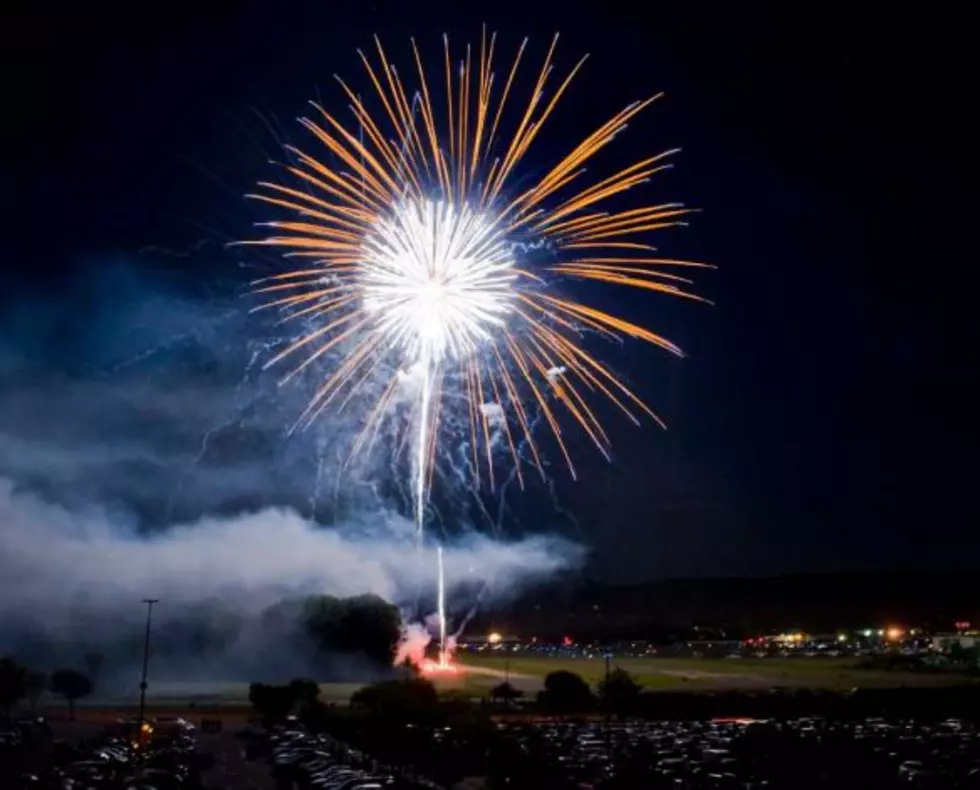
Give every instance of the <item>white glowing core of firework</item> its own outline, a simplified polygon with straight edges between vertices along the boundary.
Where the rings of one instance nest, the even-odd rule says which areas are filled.
[[[408,201],[397,206],[389,216],[380,219],[363,243],[359,274],[364,310],[375,315],[377,328],[389,337],[392,346],[402,348],[410,361],[421,361],[427,367],[449,357],[457,359],[468,355],[497,328],[503,327],[514,302],[515,261],[498,225],[489,214],[441,200]]]

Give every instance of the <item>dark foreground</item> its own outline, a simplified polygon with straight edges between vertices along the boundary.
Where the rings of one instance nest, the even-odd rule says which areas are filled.
[[[441,786],[465,788],[533,788],[553,790],[670,788],[674,789],[781,788],[797,790],[836,788],[980,788],[980,736],[974,726],[958,720],[926,724],[871,719],[847,723],[813,719],[799,719],[780,722],[719,721],[703,722],[653,722],[498,724],[477,740],[474,733],[443,727],[429,729],[410,727],[398,747],[418,750],[401,779],[407,782],[415,772],[426,774]],[[272,761],[281,788],[343,787],[353,789],[357,784],[330,784],[324,771],[329,769],[332,739],[293,728],[274,733],[264,756]]]
[[[180,788],[275,789],[333,788],[337,790],[436,790],[450,787],[555,790],[735,789],[898,788],[980,788],[980,734],[975,724],[956,719],[928,723],[874,718],[850,721],[798,717],[781,721],[731,720],[668,722],[581,721],[513,722],[431,726],[405,725],[396,742],[380,743],[374,752],[344,743],[328,733],[315,733],[295,722],[266,729],[255,724],[200,736],[194,730],[152,742],[141,759],[125,739],[111,736],[104,730],[55,724],[54,731],[0,733],[0,788],[15,790],[19,788],[130,788],[172,790]]]

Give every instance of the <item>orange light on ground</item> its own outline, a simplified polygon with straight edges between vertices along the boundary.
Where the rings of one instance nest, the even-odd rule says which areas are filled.
[[[451,661],[451,657],[445,652],[439,655],[438,660],[427,659],[423,661],[421,670],[424,675],[455,674],[459,672],[459,666]]]
[[[900,628],[896,627],[891,627],[887,629],[886,635],[888,639],[894,641],[900,639],[904,634],[904,630]]]
[[[502,640],[502,635],[497,632],[493,632],[488,635],[487,640],[489,644],[499,644]]]

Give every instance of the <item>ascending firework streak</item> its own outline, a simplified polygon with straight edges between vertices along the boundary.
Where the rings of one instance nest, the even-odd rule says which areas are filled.
[[[533,407],[545,418],[573,477],[576,472],[566,445],[560,410],[567,411],[608,459],[609,439],[589,400],[597,394],[611,401],[637,425],[640,411],[662,425],[656,414],[579,342],[586,331],[612,339],[637,338],[679,355],[677,346],[647,328],[550,291],[547,275],[625,286],[694,299],[675,269],[705,264],[660,257],[645,239],[648,233],[679,224],[689,210],[676,202],[603,210],[604,205],[668,167],[669,151],[646,158],[585,186],[585,164],[659,96],[633,103],[607,120],[534,183],[512,189],[513,176],[585,58],[549,94],[545,93],[558,36],[552,41],[525,106],[514,114],[513,133],[501,134],[527,41],[521,44],[501,88],[493,76],[496,38],[483,32],[477,57],[468,45],[456,71],[444,36],[444,91],[428,80],[419,50],[412,41],[417,87],[412,93],[375,38],[377,60],[359,53],[383,113],[375,118],[357,93],[338,77],[359,130],[355,135],[322,106],[314,105],[320,119],[300,121],[330,152],[330,164],[291,146],[290,183],[263,182],[255,198],[292,213],[292,218],[265,223],[280,233],[251,243],[286,248],[288,258],[309,259],[309,264],[254,283],[255,291],[272,299],[261,307],[285,311],[284,322],[302,318],[313,325],[267,363],[267,367],[304,350],[309,353],[283,380],[289,380],[333,349],[341,355],[296,424],[308,424],[332,404],[343,405],[373,376],[395,363],[355,440],[352,456],[371,444],[401,385],[419,381],[414,465],[416,533],[420,539],[446,384],[457,380],[467,399],[473,473],[478,481],[484,470],[493,489],[493,446],[508,447],[522,488],[525,462],[544,474],[540,452],[531,432]]]
[[[437,615],[439,619],[439,667],[445,667],[448,663],[449,656],[447,651],[446,638],[445,584],[443,557],[443,551],[441,545],[437,549]]]

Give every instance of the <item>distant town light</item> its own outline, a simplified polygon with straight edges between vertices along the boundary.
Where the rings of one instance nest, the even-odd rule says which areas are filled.
[[[904,634],[904,630],[900,628],[896,627],[889,627],[887,630],[887,638],[894,641],[900,639]]]
[[[842,633],[840,635],[839,633],[837,638],[839,642],[846,642],[847,638],[846,634]]]
[[[862,635],[866,638],[870,638],[872,635],[872,630],[870,629],[865,629],[862,633]]]
[[[497,632],[491,632],[487,638],[488,643],[493,644],[499,644],[502,640],[502,635]]]

